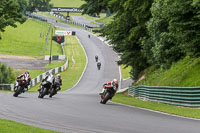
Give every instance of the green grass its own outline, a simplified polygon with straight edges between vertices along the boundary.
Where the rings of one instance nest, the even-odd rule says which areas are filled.
[[[144,72],[146,77],[133,85],[139,85],[160,86],[176,86],[187,87],[200,86],[200,74],[199,76],[200,70],[200,58],[194,58],[186,57],[178,62],[173,64],[170,69],[157,69],[154,67],[152,67],[148,69]],[[136,98],[121,94],[117,94],[113,99],[114,102],[125,104],[133,106],[138,107],[154,110],[167,113],[172,114],[188,117],[192,118],[196,118],[200,119],[200,109],[196,108],[183,107],[179,107],[174,105],[163,104],[155,102],[142,101],[142,100]]]
[[[153,67],[150,69],[148,71],[145,78],[139,82],[135,84],[137,85],[141,85],[160,86],[181,86],[185,87],[190,86],[188,87],[196,86],[200,86],[200,58],[192,59],[194,58],[185,57],[187,58],[185,58],[174,64],[173,64],[171,68],[167,70],[159,69],[154,69]]]
[[[8,120],[0,119],[0,132],[3,133],[59,133],[57,132],[48,130],[34,127],[23,124]]]
[[[36,20],[29,19],[23,24],[18,24],[18,27],[16,28],[11,27],[7,27],[5,32],[3,33],[2,34],[2,38],[0,41],[0,46],[1,44],[0,50],[0,54],[6,54],[22,56],[26,55],[27,56],[39,57],[43,56],[43,50],[45,42],[45,37],[42,37],[42,36],[45,36],[49,28],[49,24],[48,24],[45,22],[40,21]],[[57,55],[62,54],[60,46],[55,42],[53,42],[53,47],[52,54]],[[50,38],[44,52],[44,55],[49,55],[50,47]],[[40,38],[40,35],[43,35],[41,36]]]
[[[65,46],[64,47],[65,52],[68,57],[69,61],[69,65],[66,71],[61,73],[60,74],[62,78],[63,82],[63,85],[61,86],[62,90],[63,91],[73,87],[73,86],[79,79],[85,67],[86,63],[86,56],[81,46],[77,40],[75,36],[67,36],[65,39],[66,43],[67,42]],[[45,66],[48,68],[54,67],[52,68],[54,68],[58,66],[61,66],[63,62],[59,62],[57,63],[53,63],[49,66]],[[29,91],[30,92],[37,92],[38,87],[39,89],[39,84],[35,85],[37,86],[32,87]],[[76,63],[73,63],[72,59],[72,55],[73,57]]]
[[[59,18],[52,15],[47,12],[37,12],[37,14],[40,14],[48,17],[55,18]]]
[[[65,61],[58,61],[54,62],[51,62],[51,64],[49,64],[43,67],[44,68],[48,68],[52,69],[58,67],[59,67],[65,64]]]
[[[122,94],[116,94],[115,97],[113,97],[112,101],[115,102],[119,103],[133,106],[138,107],[139,107],[147,109],[154,110],[171,114],[173,114],[186,117],[195,118],[200,119],[200,109],[194,108],[180,107],[172,105],[163,104],[154,102],[143,101],[126,95]]]
[[[86,64],[86,56],[81,46],[75,36],[67,36],[66,38],[66,42],[67,42],[64,48],[67,55],[69,59],[69,66],[66,72],[60,74],[63,78],[63,82],[65,82],[65,84],[63,84],[62,89],[65,90],[70,88],[79,80],[80,76],[81,76]],[[75,62],[74,64],[72,60],[72,59],[72,55]]]
[[[81,6],[81,5],[85,3],[83,0],[51,0],[51,2],[54,6],[55,7],[77,7],[77,8]]]
[[[130,66],[126,68],[125,69],[123,65],[119,68],[121,69],[122,79],[125,79],[130,78],[131,74],[130,76],[131,67]]]

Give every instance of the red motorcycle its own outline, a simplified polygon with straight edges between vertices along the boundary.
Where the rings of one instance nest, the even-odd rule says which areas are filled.
[[[26,88],[24,87],[28,85],[27,84],[26,80],[17,79],[17,83],[16,83],[14,88],[14,92],[13,96],[16,97],[20,94],[25,92],[24,88]]]
[[[117,87],[115,86],[108,86],[108,84],[105,88],[105,90],[101,96],[101,100],[100,103],[105,104],[106,104],[109,99],[113,99],[112,98],[115,94],[117,90]]]

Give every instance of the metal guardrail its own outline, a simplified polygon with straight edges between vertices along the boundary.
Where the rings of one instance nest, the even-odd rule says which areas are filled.
[[[14,88],[14,84],[0,84],[0,90],[3,90],[8,91],[13,90],[10,88]]]
[[[137,98],[144,100],[157,102],[169,104],[181,106],[196,107],[200,107],[200,87],[177,87],[159,86],[130,86],[128,92],[128,94]]]

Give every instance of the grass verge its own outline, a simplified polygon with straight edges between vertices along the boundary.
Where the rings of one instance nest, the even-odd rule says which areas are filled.
[[[81,5],[85,3],[83,0],[51,0],[51,2],[49,3],[53,4],[54,7],[75,7],[79,8]]]
[[[153,102],[144,101],[122,94],[116,94],[115,97],[113,97],[112,101],[115,102],[122,104],[129,105],[142,108],[158,111],[170,114],[174,114],[177,115],[191,118],[195,118],[200,119],[200,109],[196,108],[179,107],[177,106],[172,105],[164,104]]]
[[[66,71],[61,73],[60,74],[62,78],[63,82],[63,85],[61,86],[62,90],[63,91],[73,87],[79,79],[82,74],[86,64],[86,56],[81,46],[75,36],[67,36],[65,39],[66,43],[67,42],[64,46],[64,48],[65,52],[68,57],[69,61],[69,65]],[[38,87],[39,89],[39,84],[35,85],[37,86],[32,87],[29,91],[30,92],[37,92]],[[51,66],[47,66],[47,68],[55,68],[55,64],[56,66],[60,65],[59,66],[63,65],[62,62],[53,64]]]
[[[200,86],[200,74],[199,76],[200,70],[200,58],[193,58],[187,57],[172,65],[170,69],[164,70],[166,69],[156,69],[153,67],[148,70],[144,79],[134,85],[140,85],[159,86],[176,86],[187,87]]]
[[[131,67],[130,66],[126,68],[123,67],[125,66],[121,65],[120,70],[121,68],[122,79],[125,79],[130,78],[131,74],[130,76]]]
[[[0,132],[3,133],[59,133],[57,132],[44,129],[42,129],[34,127],[19,123],[8,120],[0,119]]]
[[[45,22],[37,20],[32,19],[28,19],[24,24],[18,24],[18,27],[16,28],[11,27],[7,27],[5,32],[2,34],[2,38],[0,41],[1,46],[0,49],[0,54],[6,54],[23,56],[26,55],[26,56],[39,57],[43,56],[43,50],[45,42],[45,37],[47,33],[49,28],[49,24]],[[52,54],[54,55],[58,55],[62,54],[61,48],[60,47],[58,43],[54,42],[53,41],[52,50]],[[49,55],[50,47],[50,39],[49,39],[47,44],[45,48],[44,55]],[[50,38],[50,34],[49,33],[49,38]]]

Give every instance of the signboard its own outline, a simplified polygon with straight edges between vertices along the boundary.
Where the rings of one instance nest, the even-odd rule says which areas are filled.
[[[50,10],[53,12],[74,12],[81,13],[84,11],[81,9],[77,8],[73,8],[59,7],[54,7]]]
[[[63,36],[68,35],[72,35],[72,31],[68,31],[60,30],[55,30],[55,35],[65,35]]]
[[[59,30],[55,30],[55,35],[62,36],[71,35],[75,35],[75,32],[73,31],[69,31]]]
[[[53,36],[52,39],[53,40],[60,44],[63,43],[64,43],[64,36]]]

